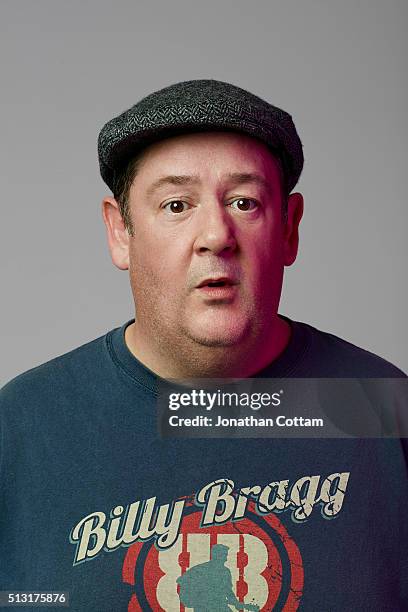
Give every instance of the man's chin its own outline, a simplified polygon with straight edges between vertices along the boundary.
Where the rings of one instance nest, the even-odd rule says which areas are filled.
[[[188,332],[189,337],[195,342],[201,346],[219,348],[236,346],[244,342],[249,333],[249,326],[234,326],[231,328],[225,328],[217,329],[213,327],[212,329],[189,329]]]
[[[230,337],[198,336],[190,336],[192,340],[193,340],[198,344],[202,346],[218,348],[236,346],[237,343],[239,343],[239,339]]]

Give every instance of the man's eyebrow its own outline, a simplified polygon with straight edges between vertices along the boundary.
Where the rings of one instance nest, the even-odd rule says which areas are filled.
[[[196,185],[200,183],[200,177],[196,175],[168,175],[159,178],[150,185],[147,191],[147,196],[149,197],[158,189],[167,185]],[[266,189],[270,189],[270,185],[266,178],[256,173],[248,172],[237,172],[224,175],[223,178],[230,186],[236,186],[249,183],[256,184]]]
[[[183,185],[198,184],[200,181],[199,177],[195,175],[167,175],[169,176],[164,176],[158,179],[151,184],[147,191],[147,196],[151,196],[156,190],[163,186],[168,185]]]
[[[265,188],[266,189],[270,189],[270,184],[265,177],[256,173],[246,172],[238,172],[225,175],[225,179],[227,179],[229,183],[235,186],[248,183],[257,184]]]

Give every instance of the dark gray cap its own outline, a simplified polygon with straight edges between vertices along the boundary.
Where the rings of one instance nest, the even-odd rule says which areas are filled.
[[[215,80],[191,80],[174,84],[148,95],[133,106],[105,124],[100,132],[98,142],[98,152],[101,176],[107,185],[113,190],[115,172],[123,168],[130,158],[149,144],[167,137],[185,133],[217,130],[242,132],[261,140],[281,159],[289,193],[293,188],[299,179],[303,166],[303,156],[302,145],[291,117],[288,113],[245,90],[229,83]]]

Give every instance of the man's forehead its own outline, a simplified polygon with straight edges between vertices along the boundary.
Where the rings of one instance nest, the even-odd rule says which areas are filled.
[[[267,185],[277,174],[279,162],[265,144],[250,136],[234,132],[207,132],[203,133],[193,133],[175,136],[155,143],[146,148],[139,156],[138,171],[149,184],[148,189],[149,193],[168,185],[198,185],[205,181],[206,176],[216,177],[218,182],[228,182],[232,184],[249,183],[263,187]]]
[[[223,155],[229,152],[235,156],[259,156],[261,152],[266,156],[271,155],[270,150],[266,144],[257,138],[235,130],[226,131],[222,130],[208,130],[204,131],[193,131],[164,138],[154,142],[143,149],[143,158],[146,159],[157,156],[166,157],[166,155],[180,157],[202,152],[204,154],[210,153]]]

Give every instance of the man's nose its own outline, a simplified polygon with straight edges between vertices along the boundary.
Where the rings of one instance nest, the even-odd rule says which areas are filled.
[[[215,202],[206,206],[204,205],[197,220],[198,225],[197,236],[195,243],[195,249],[197,253],[211,252],[218,255],[224,252],[231,252],[235,250],[237,245],[234,228],[234,222],[224,204]]]

